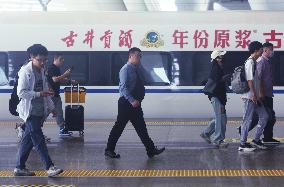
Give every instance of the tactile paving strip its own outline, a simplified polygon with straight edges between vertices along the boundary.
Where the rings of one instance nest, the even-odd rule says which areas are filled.
[[[61,177],[230,177],[251,176],[251,177],[258,176],[284,176],[284,170],[66,170],[58,176]],[[0,177],[12,177],[13,175],[12,171],[0,171]],[[36,175],[42,177],[47,177],[46,171],[35,171]]]

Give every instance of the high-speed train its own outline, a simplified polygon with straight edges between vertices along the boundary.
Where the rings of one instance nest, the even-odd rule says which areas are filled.
[[[20,66],[27,60],[26,50],[31,44],[40,43],[47,47],[49,51],[49,63],[52,63],[53,55],[58,52],[64,54],[65,62],[61,68],[62,72],[73,65],[74,69],[71,78],[76,80],[87,89],[85,108],[85,119],[114,119],[117,114],[117,101],[119,97],[118,88],[118,74],[120,69],[127,61],[127,51],[132,47],[138,47],[143,51],[142,56],[141,67],[146,83],[146,96],[142,104],[145,118],[204,118],[212,116],[212,108],[206,95],[202,94],[202,89],[207,80],[211,68],[210,57],[212,50],[217,49],[227,51],[224,68],[226,74],[233,72],[234,68],[244,63],[249,56],[247,49],[249,42],[256,40],[263,42],[268,41],[274,44],[275,52],[272,61],[274,84],[274,108],[278,117],[284,117],[282,106],[284,102],[284,61],[283,40],[284,26],[283,22],[284,12],[254,11],[226,11],[220,12],[208,11],[206,12],[30,12],[0,13],[0,99],[1,106],[0,113],[0,120],[15,119],[8,111],[8,102],[15,78]],[[228,93],[227,113],[229,117],[241,117],[243,105],[239,95],[232,93]],[[62,90],[67,85],[62,84]],[[64,93],[62,97],[64,102]]]

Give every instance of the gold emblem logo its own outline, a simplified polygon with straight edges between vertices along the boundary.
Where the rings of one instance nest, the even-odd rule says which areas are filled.
[[[164,41],[161,38],[158,32],[154,31],[150,31],[146,33],[145,38],[140,42],[141,46],[144,46],[148,48],[157,48],[164,45]]]

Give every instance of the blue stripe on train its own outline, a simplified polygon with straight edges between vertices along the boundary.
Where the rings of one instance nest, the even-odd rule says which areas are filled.
[[[203,89],[146,89],[146,93],[203,93],[202,90]],[[118,89],[87,89],[87,93],[118,93]],[[0,93],[11,93],[12,91],[12,89],[0,89]],[[276,94],[284,94],[284,90],[274,90],[273,93]],[[65,90],[61,89],[61,93],[63,93],[63,91]]]

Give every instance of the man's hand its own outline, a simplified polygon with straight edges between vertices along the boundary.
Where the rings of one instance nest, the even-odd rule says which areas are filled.
[[[54,92],[52,91],[41,91],[40,94],[41,97],[53,96],[54,94]]]
[[[56,111],[54,110],[52,110],[51,113],[52,113],[52,117],[56,117],[57,115]]]
[[[70,76],[72,69],[70,68],[71,69],[67,69],[63,74],[63,75],[65,78],[69,76]]]
[[[135,109],[137,107],[140,106],[140,102],[138,100],[134,100],[131,104]]]
[[[257,96],[254,94],[253,93],[252,100],[255,104],[257,104],[257,100],[258,100]]]
[[[78,84],[78,81],[74,80],[71,80],[71,84],[76,85]]]

